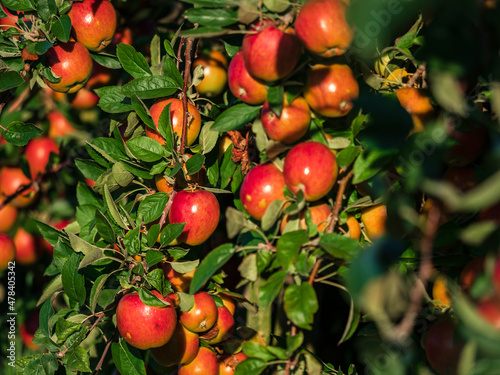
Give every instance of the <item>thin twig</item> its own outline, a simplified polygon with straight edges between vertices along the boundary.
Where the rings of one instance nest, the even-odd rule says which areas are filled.
[[[168,214],[173,203],[174,198],[177,192],[174,188],[170,194],[169,198],[166,205],[159,222],[160,228],[162,228],[166,221]]]
[[[283,375],[289,375],[290,373],[290,372],[297,362],[296,359],[289,358],[287,361]],[[295,325],[292,325],[291,328],[290,334],[292,337],[296,335],[297,331],[297,329]]]
[[[117,333],[117,331],[116,330],[107,342],[102,355],[92,375],[96,375],[102,366],[103,363],[108,351],[109,351],[109,348],[114,340]]]
[[[339,187],[336,198],[335,204],[326,233],[332,233],[335,227],[335,226],[339,219],[339,214],[342,207],[342,202],[344,193],[346,188],[349,181],[353,175],[352,169],[344,178],[339,181]]]
[[[11,113],[19,109],[19,108],[29,96],[31,89],[29,85],[26,86],[26,87],[19,96],[12,101],[12,105],[8,109],[7,113]]]
[[[432,272],[432,253],[433,245],[441,215],[441,207],[434,205],[429,210],[424,236],[421,243],[421,259],[418,277],[412,289],[410,296],[410,306],[401,321],[395,328],[392,333],[393,338],[399,341],[407,337],[411,332],[414,326],[415,321],[421,308],[422,296]]]
[[[314,282],[319,269],[322,262],[322,258],[318,258],[315,263],[308,280],[309,285],[313,285]]]
[[[411,77],[408,81],[406,85],[407,88],[409,88],[413,87],[415,83],[420,76],[420,75],[424,75],[426,70],[426,62],[422,62],[422,63],[418,68],[417,70]]]
[[[188,103],[187,90],[189,86],[190,82],[191,74],[191,68],[192,58],[191,58],[194,39],[192,38],[187,38],[184,54],[185,59],[184,74],[184,83],[182,92],[183,112],[183,124],[182,129],[181,140],[180,153],[183,154],[186,146],[188,117],[189,116],[188,109]]]

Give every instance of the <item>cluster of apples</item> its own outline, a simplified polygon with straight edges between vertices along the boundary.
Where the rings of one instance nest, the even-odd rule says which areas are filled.
[[[73,4],[68,14],[71,20],[72,26],[71,34],[73,41],[62,43],[50,48],[46,54],[46,60],[54,75],[61,78],[58,82],[51,82],[45,78],[46,85],[55,91],[65,93],[75,93],[82,88],[90,78],[93,70],[92,58],[89,51],[97,52],[102,50],[111,43],[115,34],[117,23],[117,16],[114,7],[110,1],[104,0],[85,0]]]

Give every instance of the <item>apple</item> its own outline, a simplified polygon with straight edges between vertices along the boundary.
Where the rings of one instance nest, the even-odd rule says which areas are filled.
[[[361,231],[360,226],[358,221],[355,217],[351,216],[349,216],[346,222],[346,224],[349,230],[349,237],[355,239],[359,242],[361,235]]]
[[[449,317],[444,317],[435,322],[430,329],[425,340],[425,352],[428,362],[435,371],[442,375],[455,374],[463,346],[463,341],[455,339],[455,335],[457,323]]]
[[[195,69],[198,65],[202,65],[204,77],[200,84],[195,87],[198,93],[207,97],[215,97],[223,92],[227,83],[227,66],[228,66],[226,57],[220,52],[216,50],[212,50],[209,55],[203,54],[196,59],[192,64]]]
[[[364,209],[361,215],[361,220],[364,225],[366,233],[370,240],[374,240],[380,237],[385,233],[386,227],[387,213],[387,209],[386,205],[381,204]]]
[[[131,29],[127,27],[124,27],[117,29],[112,40],[111,45],[115,47],[119,44],[122,43],[129,45],[133,45],[133,38]]]
[[[451,299],[450,295],[448,291],[447,282],[447,277],[444,275],[439,275],[434,282],[434,284],[432,290],[432,299],[438,301],[444,305],[449,306],[451,306]]]
[[[481,125],[477,126],[471,126],[458,130],[460,129],[455,128],[450,131],[449,135],[457,144],[450,147],[447,151],[444,159],[448,165],[456,167],[463,167],[468,165],[475,161],[483,152],[486,148],[488,140],[488,134],[485,126]]]
[[[71,107],[78,110],[82,110],[91,109],[96,107],[99,101],[99,97],[91,90],[85,87],[84,87],[77,91],[74,97],[71,101]]]
[[[176,183],[179,189],[188,186],[188,183],[204,186],[206,181],[206,170],[204,166],[197,172],[191,175],[187,175],[187,169],[185,164],[183,164],[183,169],[186,174],[184,177],[176,177]],[[162,174],[157,174],[154,179],[156,188],[160,192],[169,193],[174,189],[174,185],[168,182],[166,178]],[[187,154],[188,158],[190,158],[194,155]]]
[[[19,264],[26,265],[30,265],[35,263],[38,258],[39,253],[37,244],[34,236],[26,231],[20,226],[13,238],[16,250],[16,254],[15,259]]]
[[[88,50],[81,44],[77,42],[68,42],[66,43],[60,43],[53,47],[49,48],[46,54],[46,60],[48,65],[56,76],[61,77],[60,81],[56,83],[52,83],[45,79],[46,85],[55,91],[66,93],[72,93],[76,92],[83,87],[90,77],[92,72],[92,59]]]
[[[282,111],[280,116],[274,113],[267,101],[264,103],[261,114],[261,118],[264,129],[269,138],[285,144],[291,144],[296,142],[306,134],[309,128],[311,117],[309,107],[305,99],[301,97],[297,97],[289,104],[285,94],[284,98]]]
[[[251,76],[256,79],[265,82],[273,82],[288,76],[296,66],[301,56],[301,48],[299,40],[295,34],[294,30],[290,28],[284,30],[268,22],[263,22],[253,26],[251,32],[244,36],[242,46],[243,58],[247,69]]]
[[[313,66],[307,74],[307,81],[303,94],[305,99],[311,108],[320,115],[327,117],[339,117],[347,115],[353,106],[353,100],[357,99],[359,92],[359,86],[349,66],[341,64],[326,65],[318,64]]]
[[[190,285],[195,272],[195,270],[189,272],[184,274],[179,273],[175,271],[172,267],[170,263],[167,262],[162,265],[163,272],[165,276],[166,280],[170,282],[175,289],[181,292],[188,293]]]
[[[6,233],[10,231],[10,230],[14,225],[17,219],[18,213],[18,212],[17,208],[10,204],[6,204],[1,210],[0,208],[0,233]],[[2,204],[3,200],[4,199],[0,199],[0,205]]]
[[[68,14],[71,19],[72,31],[72,35],[74,39],[82,44],[91,51],[100,51],[106,47],[112,40],[114,36],[117,24],[117,17],[116,12],[111,2],[106,0],[84,0],[81,2],[74,2]]]
[[[30,314],[26,320],[20,326],[20,336],[23,343],[28,348],[33,351],[40,351],[41,347],[38,345],[33,343],[32,340],[34,339],[35,333],[39,327],[39,308]]]
[[[217,157],[219,162],[219,164],[222,159],[226,151],[233,143],[231,137],[227,135],[225,135],[221,137],[218,143],[218,155]]]
[[[198,353],[199,347],[199,335],[190,331],[185,328],[180,324],[177,324],[176,328],[172,337],[165,345],[157,348],[151,348],[150,350],[153,357],[159,365],[167,367],[179,364],[188,364],[195,358]]]
[[[332,188],[337,178],[338,172],[338,168],[336,158],[333,152],[326,146],[320,142],[312,141],[307,141],[294,146],[288,153],[285,158],[283,169],[283,173],[286,185],[295,195],[300,190],[302,190],[307,201],[315,201],[320,199],[326,195]]]
[[[173,131],[181,138],[182,131],[184,110],[182,101],[180,99],[172,98],[164,98],[156,102],[150,109],[151,116],[156,127],[158,129],[160,116],[164,108],[171,102],[170,113],[170,122]],[[199,112],[194,105],[188,102],[188,120],[187,129],[186,146],[189,146],[194,143],[197,138],[201,128],[201,117]],[[146,135],[151,138],[156,140],[164,146],[165,142],[158,131],[156,131],[146,126]]]
[[[309,209],[312,222],[317,225],[318,232],[322,232],[326,229],[328,220],[331,213],[330,207],[327,204],[323,203],[308,207]],[[305,212],[303,211],[299,213],[300,221],[299,220],[300,229],[307,229],[307,226],[305,218]],[[287,224],[289,219],[288,215],[285,215],[280,226],[281,232],[283,233]]]
[[[198,374],[209,375],[219,375],[219,365],[216,354],[210,349],[206,347],[200,347],[198,353],[194,359],[194,360],[187,364],[181,365],[178,370],[177,375],[194,375]]]
[[[230,90],[235,97],[248,104],[256,105],[261,104],[267,99],[267,87],[253,78],[247,70],[243,57],[243,53],[240,49],[234,56],[229,64],[228,73],[228,85]]]
[[[5,270],[8,266],[8,262],[14,261],[15,257],[15,246],[13,241],[11,237],[5,234],[0,233],[0,249],[3,251],[0,251],[0,270]]]
[[[17,190],[32,183],[30,179],[24,175],[23,171],[19,168],[13,167],[3,167],[0,171],[0,197],[4,198],[15,194]],[[31,187],[26,191],[19,195],[11,202],[14,207],[19,208],[24,208],[33,203],[37,196],[37,191],[35,187]]]
[[[3,10],[7,15],[7,17],[1,18],[0,19],[0,29],[5,31],[13,27],[17,29],[19,29],[18,25],[17,24],[18,16],[13,14],[4,6],[3,5]]]
[[[75,132],[75,128],[73,126],[61,112],[55,110],[47,113],[47,118],[49,123],[49,127],[48,134],[50,138],[64,137]]]
[[[235,371],[235,367],[241,362],[249,358],[242,352],[235,354],[225,354],[220,358],[219,363],[219,375],[234,375]]]
[[[205,190],[196,190],[194,191],[179,191],[175,196],[170,210],[168,215],[169,223],[186,223],[183,231],[178,238],[179,241],[192,246],[199,245],[206,241],[212,234],[215,230],[219,222],[220,214],[220,208],[217,199],[213,193]]]
[[[477,310],[480,316],[495,328],[500,331],[500,301],[494,297],[490,297],[486,299],[479,302],[477,306]]]
[[[248,172],[243,181],[240,190],[240,199],[244,207],[248,214],[257,220],[261,220],[270,203],[278,199],[285,200],[283,190],[285,186],[285,179],[283,173],[272,163],[258,165]]]
[[[327,58],[344,54],[349,47],[354,37],[354,31],[348,23],[346,19],[346,14],[347,6],[342,0],[308,0],[303,6],[297,16],[295,23],[296,34],[308,51],[320,56]]]
[[[95,62],[93,64],[93,70],[91,75],[89,79],[86,84],[87,89],[93,89],[111,85],[112,82],[115,78],[115,74],[113,70],[109,68],[103,66]]]
[[[168,297],[163,297],[158,291],[151,292],[160,299],[169,303],[169,306],[160,307],[148,306],[141,301],[137,292],[127,294],[122,297],[119,302],[116,311],[116,319],[117,327],[121,335],[130,345],[143,350],[163,346],[170,340],[174,333],[177,322],[177,315],[172,300]]]
[[[500,258],[497,258],[495,262],[494,268],[493,271],[493,284],[496,290],[498,298],[499,296],[500,298]],[[484,269],[484,258],[482,264]]]
[[[468,292],[478,277],[484,273],[485,267],[485,263],[486,257],[482,256],[473,259],[467,263],[463,269],[460,274],[459,281],[460,286],[464,292]],[[495,270],[494,273],[495,276]]]
[[[397,90],[396,95],[401,105],[412,117],[414,126],[413,131],[418,132],[422,131],[426,122],[430,120],[434,115],[434,109],[432,105],[428,94],[426,90],[412,87],[408,88],[404,87]]]
[[[27,160],[30,168],[31,176],[34,180],[39,174],[44,174],[47,170],[47,165],[49,161],[51,153],[59,154],[59,148],[56,142],[52,138],[46,137],[39,137],[29,141],[27,145],[24,153]]]
[[[208,343],[212,345],[220,343],[230,337],[234,331],[235,327],[235,322],[233,316],[227,307],[223,306],[217,308],[218,314],[216,323],[213,328],[204,335]]]
[[[221,298],[224,306],[228,309],[232,316],[233,315],[234,315],[236,307],[235,301],[232,297],[227,294],[223,293],[219,293],[218,296],[219,297]]]
[[[192,332],[199,333],[208,331],[215,325],[218,315],[218,310],[214,300],[211,295],[205,292],[199,292],[194,295],[194,304],[192,308],[186,312],[181,312],[179,318],[180,323],[187,329]]]

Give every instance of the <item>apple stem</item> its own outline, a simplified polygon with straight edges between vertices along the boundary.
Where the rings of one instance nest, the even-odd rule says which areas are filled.
[[[342,202],[344,193],[346,188],[349,181],[353,175],[352,169],[345,177],[338,182],[339,188],[337,194],[334,208],[330,217],[326,233],[332,233],[335,227],[335,226],[339,219],[339,213],[342,207]]]

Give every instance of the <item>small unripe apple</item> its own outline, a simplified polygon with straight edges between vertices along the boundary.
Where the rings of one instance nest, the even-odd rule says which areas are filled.
[[[46,85],[55,91],[66,93],[75,93],[83,87],[90,77],[92,72],[92,59],[88,50],[81,44],[77,42],[68,42],[66,43],[61,43],[49,49],[46,54],[46,60],[48,65],[56,76],[61,77],[60,81],[56,83],[52,83],[45,79]]]
[[[229,65],[228,72],[228,84],[230,90],[235,97],[246,103],[254,105],[261,104],[267,99],[267,90],[266,86],[253,78],[249,73],[245,65],[243,57],[243,53],[240,49],[233,57]]]
[[[258,24],[252,28],[253,33],[247,33],[243,39],[242,49],[245,65],[250,75],[256,79],[266,82],[273,82],[283,78],[290,74],[296,66],[301,56],[301,48],[300,43],[295,34],[294,30],[290,28],[285,31],[267,22],[263,22]]]
[[[9,262],[13,261],[15,257],[15,246],[13,241],[11,237],[5,234],[0,233],[0,270],[5,270],[7,267]]]
[[[177,373],[179,375],[219,375],[219,365],[216,354],[208,348],[204,347],[200,347],[197,355],[194,360],[187,364],[180,366]]]
[[[34,236],[26,231],[20,226],[13,238],[16,249],[16,254],[15,259],[19,264],[28,265],[35,263],[38,258],[39,254],[38,248]]]
[[[313,110],[323,116],[328,117],[339,117],[347,115],[353,106],[353,100],[357,99],[359,92],[359,86],[349,66],[341,64],[326,65],[318,64],[313,66],[307,74],[307,81],[303,94],[306,101]]]
[[[344,54],[354,38],[354,31],[348,23],[346,19],[346,14],[347,6],[342,0],[308,0],[303,6],[297,16],[295,23],[295,28],[297,35],[307,50],[317,55],[327,58]]]
[[[318,232],[322,232],[326,229],[328,220],[331,213],[330,207],[327,204],[323,203],[318,205],[310,206],[309,208],[311,220],[317,227]],[[303,211],[299,213],[299,225],[300,229],[307,229],[307,226],[305,218],[305,212]],[[281,224],[280,228],[282,233],[283,233],[287,224],[289,219],[288,215],[285,215]]]
[[[236,366],[241,362],[249,358],[242,352],[235,354],[225,354],[220,358],[219,365],[219,375],[234,375]]]
[[[1,209],[0,210],[0,233],[6,233],[10,231],[10,230],[14,225],[16,221],[18,215],[18,211],[17,208],[10,204],[8,204]],[[3,200],[4,199],[0,199],[0,204],[2,204]]]
[[[227,339],[231,336],[234,331],[235,327],[235,322],[233,317],[231,313],[227,307],[223,306],[217,308],[218,314],[216,323],[212,329],[206,334],[207,338],[207,342],[212,345],[217,344]],[[212,335],[215,334],[215,336]]]
[[[106,47],[112,40],[115,33],[117,22],[116,12],[111,2],[107,0],[84,0],[81,2],[74,2],[68,14],[71,19],[72,31],[72,35],[74,39],[82,44],[91,51],[100,51]]]
[[[174,333],[177,322],[177,316],[172,302],[169,297],[162,297],[158,291],[151,292],[160,299],[171,304],[163,307],[148,306],[140,300],[139,294],[135,292],[124,295],[119,302],[116,311],[117,328],[122,336],[130,345],[143,350],[163,346],[170,340]]]
[[[205,190],[198,190],[194,191],[179,191],[174,198],[168,217],[170,223],[186,223],[183,231],[178,238],[179,241],[192,246],[199,245],[206,241],[212,234],[215,230],[219,222],[220,214],[220,208],[217,199],[213,193]]]
[[[387,211],[387,207],[384,205],[377,205],[363,210],[361,215],[361,219],[364,225],[367,234],[370,239],[374,240],[380,237],[384,234],[386,229]]]
[[[335,155],[328,147],[321,143],[313,141],[300,143],[292,148],[285,157],[283,171],[285,182],[288,188],[295,194],[302,190],[307,201],[315,201],[320,199],[326,195],[332,188],[337,178],[338,173],[338,169]]]
[[[285,186],[285,180],[282,172],[272,163],[258,165],[251,169],[245,177],[240,188],[240,199],[247,213],[257,220],[261,220],[270,203],[278,199],[285,200],[283,190]]]
[[[201,54],[193,63],[194,68],[200,64],[203,68],[204,77],[199,85],[195,86],[197,92],[206,97],[215,97],[223,92],[227,83],[227,59],[222,53],[216,50],[212,50],[209,55]]]
[[[197,355],[199,348],[199,338],[198,334],[190,331],[185,328],[180,324],[177,324],[175,331],[171,339],[164,345],[160,347],[150,349],[152,355],[156,362],[162,366],[168,367],[173,365],[190,363]]]
[[[282,111],[280,116],[273,112],[268,102],[265,102],[261,113],[261,118],[264,129],[269,138],[285,144],[291,144],[296,142],[306,134],[309,128],[311,118],[310,115],[310,109],[305,99],[301,97],[296,97],[289,105],[285,94]]]
[[[0,195],[4,198],[12,195],[23,186],[30,185],[32,181],[24,175],[23,171],[19,168],[3,167],[0,171]],[[11,202],[14,207],[19,208],[24,208],[33,203],[37,196],[37,191],[35,187],[31,187],[22,194],[19,195]]]
[[[34,179],[40,174],[44,174],[47,170],[47,165],[49,161],[51,153],[59,154],[59,148],[56,142],[52,139],[48,137],[41,137],[30,140],[27,145],[24,153],[29,165],[32,179]]]
[[[47,114],[47,118],[49,122],[49,129],[48,134],[50,138],[64,137],[75,132],[75,128],[73,126],[61,112],[55,110]]]
[[[164,108],[171,102],[170,113],[170,122],[173,131],[181,138],[182,131],[184,110],[182,101],[175,98],[169,98],[165,99],[162,99],[153,104],[150,111],[153,121],[158,130],[160,116]],[[199,112],[194,105],[188,102],[188,114],[186,145],[189,146],[193,144],[198,136],[201,128],[201,117]],[[151,138],[156,140],[164,146],[165,142],[158,131],[156,131],[146,126],[146,135]]]
[[[196,333],[206,332],[214,326],[217,320],[218,312],[215,302],[211,295],[205,292],[199,292],[194,295],[194,305],[189,311],[180,313],[179,320],[182,325],[189,330]]]

